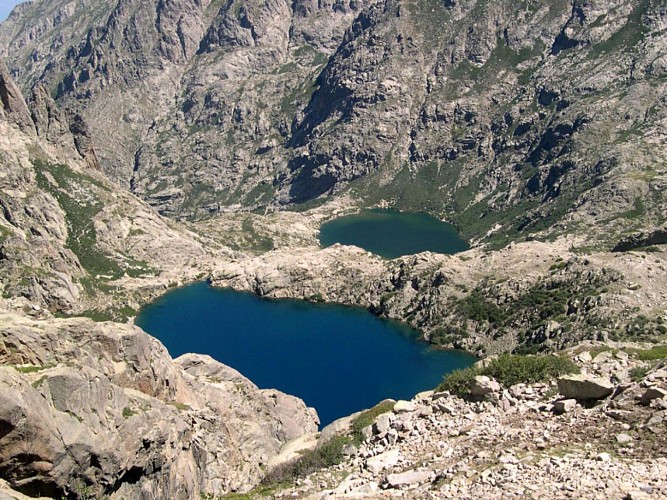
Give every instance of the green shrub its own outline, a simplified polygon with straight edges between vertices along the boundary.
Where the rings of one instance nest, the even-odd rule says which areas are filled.
[[[128,407],[124,407],[122,411],[122,415],[124,419],[127,419],[136,414],[137,413],[130,408]]]
[[[545,381],[569,373],[579,373],[579,367],[566,357],[553,355],[541,356],[527,356],[504,354],[493,360],[482,370],[482,374],[494,378],[500,383],[507,387],[520,383],[530,384]]]
[[[506,387],[521,383],[529,384],[546,381],[568,373],[579,373],[579,367],[567,358],[555,355],[539,356],[530,356],[503,354],[482,368],[470,368],[455,371],[445,377],[437,389],[461,396],[469,394],[470,390],[470,383],[475,376],[480,375],[491,377],[495,379],[501,384]]]
[[[480,370],[473,368],[466,368],[468,369],[457,370],[447,375],[436,389],[439,391],[447,391],[453,394],[461,396],[469,394],[470,390],[470,384],[474,377],[480,374]]]
[[[335,436],[332,439],[316,449],[305,451],[299,458],[292,462],[281,465],[275,468],[263,479],[262,484],[265,487],[287,482],[292,482],[298,478],[302,478],[315,471],[333,466],[341,463],[344,457],[343,450],[346,446],[353,443],[353,439],[348,436]]]
[[[485,298],[480,289],[475,289],[466,297],[460,300],[456,306],[456,311],[461,315],[472,320],[479,322],[487,322],[494,325],[499,325],[504,323],[507,318],[505,312],[496,305]]]
[[[647,375],[650,370],[650,366],[638,366],[631,369],[629,373],[630,377],[633,382],[638,382],[644,379]]]

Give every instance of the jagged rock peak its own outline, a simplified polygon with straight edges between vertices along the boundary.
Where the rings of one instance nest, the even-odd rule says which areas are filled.
[[[32,135],[36,133],[28,108],[21,92],[15,84],[3,59],[0,59],[0,107],[1,116],[18,125],[23,131]]]

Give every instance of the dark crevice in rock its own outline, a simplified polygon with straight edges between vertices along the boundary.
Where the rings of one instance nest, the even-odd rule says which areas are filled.
[[[618,242],[611,251],[613,252],[625,252],[646,247],[657,245],[667,245],[667,228],[661,228],[650,232],[633,235]]]

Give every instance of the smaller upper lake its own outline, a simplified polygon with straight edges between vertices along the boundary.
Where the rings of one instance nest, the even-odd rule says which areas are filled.
[[[383,209],[365,210],[359,213],[334,219],[324,224],[320,229],[320,243],[324,248],[337,243],[348,245],[354,245],[386,258],[395,258],[427,251],[446,254],[453,254],[467,250],[469,246],[459,235],[454,226],[423,213],[407,213]]]

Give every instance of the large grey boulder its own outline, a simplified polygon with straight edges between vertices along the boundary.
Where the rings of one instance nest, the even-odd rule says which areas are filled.
[[[585,374],[580,374],[576,375],[570,375],[562,377],[557,380],[558,388],[560,393],[565,399],[588,400],[597,400],[602,399],[612,394],[614,386],[608,379],[602,378],[598,378]]]
[[[570,412],[576,408],[576,399],[565,399],[561,400],[555,402],[553,406],[554,411],[559,414],[566,413]]]
[[[374,474],[378,474],[383,470],[391,468],[399,462],[401,458],[400,451],[397,449],[394,449],[367,459],[366,462],[366,468]]]
[[[387,480],[387,484],[392,488],[399,488],[411,486],[413,485],[427,482],[430,478],[431,472],[427,470],[420,471],[414,470],[388,475]]]
[[[659,399],[667,399],[667,390],[657,387],[649,387],[642,396],[640,402],[641,404],[646,406],[650,404],[652,400]]]
[[[470,391],[473,396],[479,396],[479,397],[498,392],[501,390],[499,383],[495,379],[484,376],[475,376],[470,385]]]

